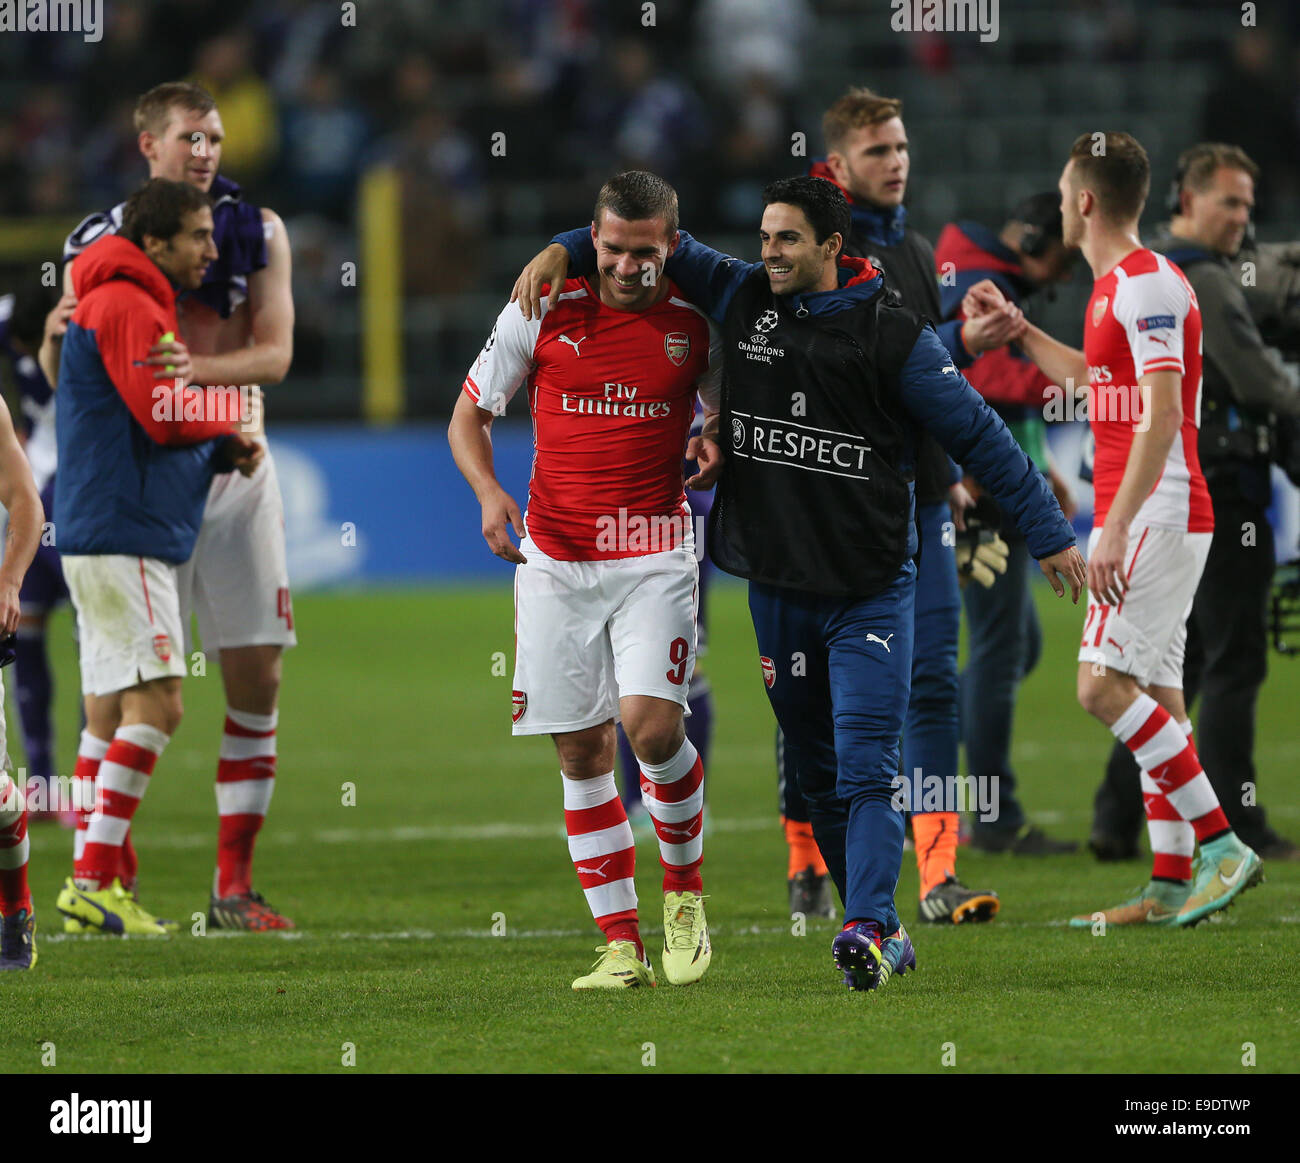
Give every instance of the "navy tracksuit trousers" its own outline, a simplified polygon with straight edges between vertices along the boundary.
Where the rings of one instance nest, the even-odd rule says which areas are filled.
[[[868,599],[833,598],[750,582],[749,603],[770,701],[785,738],[787,769],[798,772],[799,787],[807,804],[814,835],[845,906],[845,920],[874,920],[885,937],[899,928],[894,897],[902,856],[905,814],[894,807],[894,782],[899,770],[899,739],[908,705],[911,679],[916,569],[909,560],[886,590]]]

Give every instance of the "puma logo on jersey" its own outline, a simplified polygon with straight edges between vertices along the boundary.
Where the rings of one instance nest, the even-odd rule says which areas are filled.
[[[949,364],[941,368],[941,374],[950,374],[957,375],[958,373],[954,365]]]
[[[596,875],[608,879],[604,870],[613,858],[608,858],[597,868],[590,868],[583,866],[576,866],[577,873],[585,873],[589,875]]]
[[[868,643],[875,642],[883,646],[887,653],[892,653],[888,643],[896,635],[891,633],[887,638],[882,639],[873,633],[867,635],[865,641]]]
[[[575,342],[566,335],[562,334],[558,337],[560,342],[567,343],[572,347],[580,358],[580,344],[588,338],[590,338],[585,336],[580,338]]]

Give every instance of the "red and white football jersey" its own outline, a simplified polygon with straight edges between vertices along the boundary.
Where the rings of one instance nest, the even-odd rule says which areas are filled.
[[[554,310],[543,299],[541,317],[526,321],[515,304],[506,305],[462,387],[480,408],[500,415],[519,387],[526,382],[534,432],[534,458],[525,523],[530,538],[555,560],[582,561],[631,557],[691,544],[690,515],[683,488],[683,456],[698,393],[708,410],[718,409],[722,359],[720,334],[700,310],[684,300],[670,282],[668,294],[646,311],[624,311],[603,304],[595,287],[585,279],[569,279]],[[636,531],[665,516],[656,536],[638,537]],[[614,528],[631,530],[631,536],[610,536]]]
[[[1192,287],[1178,267],[1148,248],[1133,252],[1095,283],[1085,322],[1084,349],[1089,374],[1089,416],[1096,447],[1094,471],[1095,526],[1102,526],[1126,469],[1135,430],[1141,425],[1143,410],[1139,382],[1143,374],[1174,370],[1182,375],[1182,425],[1155,486],[1134,519],[1153,526],[1192,532],[1212,532],[1214,514],[1197,452],[1202,380],[1202,328],[1199,307]]]

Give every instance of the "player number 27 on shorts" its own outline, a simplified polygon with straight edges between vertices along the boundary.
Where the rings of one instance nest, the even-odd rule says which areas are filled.
[[[1101,615],[1097,625],[1094,640],[1091,645],[1100,646],[1110,611],[1110,605],[1090,606],[1088,612],[1083,635],[1081,641],[1081,646],[1089,646],[1088,637],[1094,618],[1099,610]]]

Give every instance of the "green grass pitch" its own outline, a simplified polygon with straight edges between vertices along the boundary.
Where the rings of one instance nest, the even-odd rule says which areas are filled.
[[[0,1050],[8,1072],[768,1071],[1257,1073],[1300,1070],[1300,1013],[1295,1005],[1294,968],[1300,949],[1300,865],[1266,867],[1267,880],[1218,922],[1187,931],[1071,932],[1063,918],[1115,902],[1145,878],[1146,864],[1098,866],[1088,855],[1034,860],[961,853],[958,870],[966,883],[999,891],[1004,909],[993,924],[942,929],[913,925],[921,968],[877,994],[848,995],[830,964],[831,921],[815,921],[796,936],[786,913],[784,845],[776,819],[771,727],[741,586],[720,585],[712,597],[709,665],[717,701],[704,872],[715,952],[709,975],[698,986],[598,996],[572,994],[568,984],[592,962],[599,941],[566,855],[557,767],[549,740],[510,738],[512,625],[509,588],[302,596],[296,606],[303,645],[288,656],[282,702],[279,787],[258,852],[256,886],[300,923],[295,935],[190,936],[190,918],[207,907],[216,832],[212,785],[222,703],[217,669],[186,682],[187,718],[160,766],[135,828],[146,908],[186,922],[181,936],[166,940],[63,937],[53,900],[70,864],[70,834],[47,824],[33,830],[31,867],[41,960],[31,974],[4,974]],[[1041,587],[1047,656],[1022,691],[1015,753],[1028,808],[1056,833],[1083,840],[1109,737],[1075,706],[1072,673],[1082,614]],[[1300,835],[1300,738],[1295,729],[1300,663],[1274,656],[1261,708],[1258,756],[1263,801],[1281,830]],[[60,770],[69,773],[75,746],[75,663],[66,613],[50,628],[59,684]],[[638,876],[649,946],[657,959],[660,926],[657,852],[642,843]],[[917,869],[907,853],[897,896],[905,923],[915,920]],[[15,764],[22,761],[13,711],[8,718]]]

